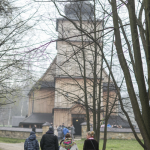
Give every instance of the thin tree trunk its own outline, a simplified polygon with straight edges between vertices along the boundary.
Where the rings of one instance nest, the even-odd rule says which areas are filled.
[[[95,49],[94,54],[94,71],[93,78],[94,76],[93,89],[93,130],[96,131],[96,108],[97,94],[97,45],[98,44],[94,43],[94,51]],[[96,14],[95,9],[96,5],[95,2],[96,4],[95,0],[94,1],[94,38],[96,41]],[[95,137],[96,139],[96,136]]]
[[[102,55],[101,62],[101,70],[100,75],[99,88],[99,93],[98,104],[97,117],[97,131],[96,129],[97,135],[96,139],[99,143],[100,139],[100,123],[101,117],[100,119],[101,109],[101,105],[102,91],[102,79],[103,65],[103,57]],[[103,48],[103,45],[102,46]]]
[[[107,149],[106,148],[107,138],[107,125],[109,117],[111,113],[111,111],[109,115],[108,113],[109,109],[109,92],[110,78],[111,75],[109,71],[108,83],[107,92],[106,108],[105,121],[104,135],[103,150]],[[113,35],[112,48],[111,55],[110,70],[111,72],[112,67],[112,63],[113,53],[113,49],[114,37]]]
[[[150,100],[150,1],[148,0],[144,0],[145,12],[145,17],[146,31],[146,47],[147,59],[148,73],[148,78],[149,92],[149,102]],[[149,108],[150,110],[150,105]]]
[[[82,36],[81,37],[82,43],[82,49],[81,49],[83,57],[83,71],[84,85],[84,95],[85,101],[86,115],[87,129],[87,131],[90,131],[90,126],[89,113],[89,109],[87,95],[87,85],[86,70],[86,56],[84,48],[84,43],[83,36]],[[82,29],[82,23],[81,10],[80,12],[80,19],[79,17],[80,21],[80,28]],[[82,35],[82,32],[81,30],[81,34]]]

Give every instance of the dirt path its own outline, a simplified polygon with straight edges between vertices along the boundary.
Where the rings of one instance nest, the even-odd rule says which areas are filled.
[[[0,143],[0,150],[24,150],[24,143]],[[74,139],[77,140],[82,140],[80,139]]]
[[[0,150],[24,150],[24,143],[0,143]]]

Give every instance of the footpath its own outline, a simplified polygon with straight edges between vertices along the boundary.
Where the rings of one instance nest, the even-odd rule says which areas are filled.
[[[24,143],[0,143],[0,150],[24,150]]]

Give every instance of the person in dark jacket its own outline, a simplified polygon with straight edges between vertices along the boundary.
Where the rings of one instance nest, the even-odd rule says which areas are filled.
[[[39,150],[39,144],[36,138],[35,132],[32,131],[30,134],[29,138],[27,138],[24,144],[24,150]]]
[[[54,135],[53,127],[51,125],[49,128],[49,131],[45,132],[47,133],[43,135],[41,140],[40,143],[41,150],[58,150],[58,139],[56,135]]]
[[[36,126],[35,124],[32,128],[32,131],[36,133]]]
[[[99,150],[99,144],[94,138],[94,133],[95,135],[94,131],[89,131],[87,134],[87,138],[84,143],[83,150]]]
[[[75,129],[73,125],[71,125],[70,129],[71,131],[71,135],[73,141],[74,139]]]

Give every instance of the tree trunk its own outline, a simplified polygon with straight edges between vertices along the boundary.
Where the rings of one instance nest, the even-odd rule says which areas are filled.
[[[96,133],[96,124],[97,126],[96,121],[96,108],[97,94],[97,45],[98,44],[94,43],[94,71],[93,75],[94,79],[93,86],[93,129],[95,132]],[[96,24],[96,14],[95,9],[96,5],[95,2],[96,4],[95,0],[94,1],[94,39],[98,38],[96,36],[96,27],[97,29]],[[95,134],[95,139],[96,137],[96,136]]]
[[[148,150],[150,149],[150,141],[148,133],[146,129],[146,127],[144,123],[143,123],[144,121],[140,112],[139,106],[137,100],[134,89],[133,84],[132,82],[130,73],[126,62],[122,48],[121,41],[120,33],[119,28],[118,21],[118,17],[116,4],[116,0],[112,0],[111,2],[113,14],[113,20],[115,35],[116,44],[116,48],[118,55],[119,61],[122,69],[124,73],[126,83],[128,92],[130,97],[131,103],[133,108],[134,116],[135,114],[135,119],[137,122],[140,129],[142,135],[145,142],[145,147],[146,145],[147,149]],[[143,78],[140,75],[139,74],[140,77],[137,78]],[[136,67],[136,71],[140,71],[137,69]],[[141,94],[144,95],[144,94],[145,93]],[[149,120],[149,118],[146,119]]]

